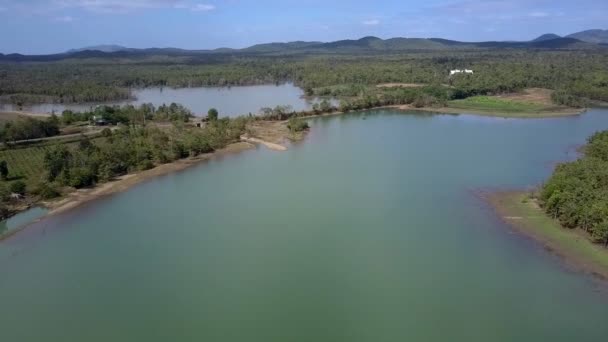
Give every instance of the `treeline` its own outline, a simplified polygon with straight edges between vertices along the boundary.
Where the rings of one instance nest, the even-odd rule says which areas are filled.
[[[347,98],[340,100],[339,105],[333,105],[329,100],[324,99],[320,102],[313,104],[312,110],[304,111],[294,111],[291,106],[277,106],[273,108],[265,107],[260,109],[260,115],[254,117],[254,119],[265,120],[286,120],[294,118],[325,114],[336,112],[345,112],[368,109],[379,107],[395,105],[411,105],[416,108],[439,106],[445,106],[448,100],[455,99],[454,91],[448,87],[439,85],[434,86],[406,88],[371,88],[358,96],[351,98]]]
[[[453,51],[391,55],[280,56],[228,57],[223,61],[189,62],[176,58],[146,64],[135,59],[117,63],[113,60],[82,60],[57,63],[12,63],[0,64],[0,98],[14,103],[33,101],[78,102],[104,101],[123,99],[129,96],[128,88],[157,86],[166,87],[225,86],[277,83],[291,81],[304,89],[308,95],[335,96],[358,96],[367,86],[382,83],[405,83],[448,84],[456,89],[460,98],[516,91],[530,87],[539,87],[557,90],[575,97],[608,101],[608,55],[601,51],[575,51],[485,50],[481,51]],[[449,69],[473,68],[474,75],[449,77]]]
[[[589,105],[589,101],[585,98],[574,95],[568,91],[560,90],[552,93],[551,96],[552,102],[556,104],[561,105],[578,108],[583,108]]]
[[[65,126],[77,122],[84,122],[88,121],[94,124],[96,120],[101,120],[105,123],[112,124],[145,123],[145,121],[157,121],[162,122],[177,121],[186,122],[195,115],[187,108],[180,104],[172,103],[169,105],[164,104],[158,107],[148,103],[137,106],[130,105],[118,106],[98,106],[93,110],[82,112],[75,112],[70,110],[66,110],[61,113],[60,120]]]
[[[44,164],[47,184],[79,188],[93,185],[99,182],[105,182],[117,176],[133,171],[150,169],[158,164],[163,164],[187,157],[192,157],[204,153],[208,153],[239,140],[240,135],[245,131],[246,118],[233,119],[226,118],[212,121],[202,128],[195,128],[177,127],[169,129],[162,129],[151,127],[134,127],[126,126],[114,132],[106,128],[103,133],[104,141],[100,143],[93,143],[84,137],[75,149],[63,144],[57,145],[44,155]]]
[[[548,214],[557,219],[567,228],[580,228],[588,232],[594,241],[608,246],[608,131],[602,131],[595,134],[588,139],[588,143],[584,148],[584,156],[573,162],[560,164],[555,170],[552,176],[542,187],[540,193],[540,202],[543,208]]]
[[[93,110],[82,112],[74,112],[70,110],[63,111],[60,116],[52,114],[49,118],[41,119],[30,117],[20,119],[6,122],[0,126],[0,142],[7,143],[23,140],[43,138],[55,136],[60,134],[60,128],[77,123],[104,124],[109,124],[113,125],[120,124],[144,124],[148,121],[167,122],[187,122],[194,117],[193,113],[185,107],[179,104],[173,103],[169,105],[162,105],[156,108],[151,104],[143,104],[136,107],[131,105],[119,106],[99,106]]]
[[[22,140],[41,138],[55,136],[60,133],[58,117],[54,116],[50,118],[42,120],[29,117],[23,119],[5,122],[0,128],[0,142],[12,142]]]

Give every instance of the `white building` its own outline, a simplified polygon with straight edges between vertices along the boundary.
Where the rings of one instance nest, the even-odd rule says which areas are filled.
[[[459,70],[461,69],[450,70],[450,76],[454,75],[455,74],[463,73],[468,74],[473,74],[473,70],[467,69]]]

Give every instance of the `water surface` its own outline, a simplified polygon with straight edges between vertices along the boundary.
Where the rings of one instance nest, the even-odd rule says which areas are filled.
[[[168,105],[173,102],[184,105],[197,115],[205,115],[210,108],[214,107],[220,112],[220,116],[234,116],[259,113],[262,107],[271,107],[288,105],[297,111],[310,110],[315,102],[320,102],[319,98],[311,99],[305,98],[303,90],[290,83],[277,85],[238,86],[230,87],[204,87],[172,89],[167,87],[159,88],[132,89],[133,100],[103,103],[83,104],[39,104],[22,107],[24,111],[39,113],[54,113],[59,114],[67,109],[79,112],[92,110],[98,105],[102,104],[109,105],[122,105],[131,104],[137,106],[146,103],[152,103],[156,108],[164,103]],[[9,104],[0,104],[0,111],[10,111],[17,110],[16,106]],[[332,100],[333,105],[337,105],[336,101]]]
[[[603,341],[608,335],[608,295],[593,278],[574,272],[533,242],[514,234],[473,194],[476,189],[491,187],[526,187],[543,181],[550,173],[554,162],[572,157],[574,149],[596,130],[608,128],[608,110],[598,110],[576,117],[535,120],[401,113],[387,110],[311,119],[312,131],[306,140],[281,153],[263,148],[211,161],[178,173],[160,177],[127,191],[37,224],[0,245],[0,341],[485,341]]]
[[[17,229],[34,221],[44,216],[48,213],[48,209],[40,207],[32,207],[13,216],[7,219],[0,222],[0,235],[7,232]]]

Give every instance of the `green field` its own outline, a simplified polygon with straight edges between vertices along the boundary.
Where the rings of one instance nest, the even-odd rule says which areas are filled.
[[[0,149],[0,160],[4,160],[7,162],[9,171],[9,182],[19,179],[30,185],[36,184],[44,174],[44,168],[43,164],[45,152],[55,145],[59,143],[69,146],[76,146],[81,138],[76,136],[76,138],[39,143],[34,145]],[[91,141],[99,143],[106,139],[100,137],[91,139]]]
[[[529,199],[529,195],[524,192],[504,192],[490,195],[490,201],[502,218],[525,235],[530,236],[564,258],[570,264],[584,269],[590,272],[598,274],[608,278],[608,249],[598,244],[593,244],[582,230],[563,228],[559,223],[548,216]]]
[[[9,170],[9,179],[14,179],[18,178],[28,183],[39,179],[42,174],[43,168],[43,162],[45,153],[51,146],[34,146],[23,148],[0,150],[0,160],[4,160],[7,162]]]
[[[448,106],[453,108],[495,112],[506,113],[516,113],[520,112],[525,113],[532,113],[546,110],[545,106],[538,104],[527,102],[514,101],[487,96],[474,96],[460,100],[455,100],[448,102]]]

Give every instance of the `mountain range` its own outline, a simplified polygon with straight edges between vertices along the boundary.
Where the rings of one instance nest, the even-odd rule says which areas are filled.
[[[331,42],[305,41],[259,44],[242,49],[222,48],[211,50],[190,50],[175,48],[154,48],[140,49],[130,48],[118,45],[100,45],[70,50],[60,54],[42,55],[0,54],[0,61],[52,61],[73,58],[120,58],[154,56],[177,56],[210,59],[227,55],[241,54],[258,55],[289,54],[316,53],[326,54],[369,53],[446,50],[455,49],[498,49],[502,48],[543,49],[608,49],[608,30],[595,29],[574,33],[563,37],[550,33],[544,34],[530,41],[499,41],[477,42],[464,42],[439,38],[397,38],[383,39],[370,36],[354,40],[347,39]]]

